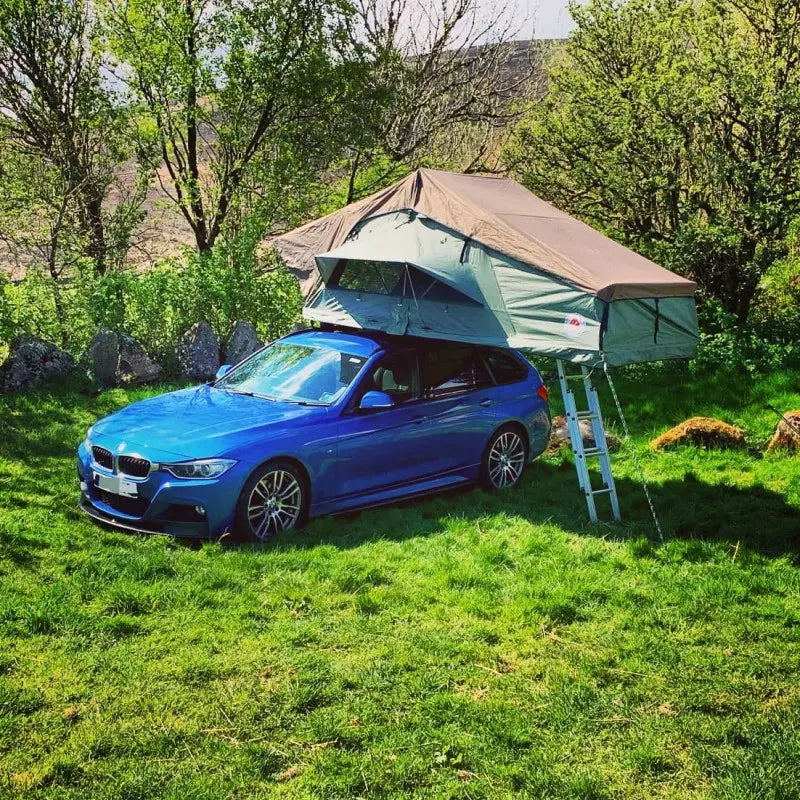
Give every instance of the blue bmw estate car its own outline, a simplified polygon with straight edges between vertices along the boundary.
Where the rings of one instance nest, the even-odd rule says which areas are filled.
[[[122,528],[181,536],[218,538],[229,535],[264,542],[279,532],[300,527],[309,517],[358,509],[477,481],[495,491],[517,484],[527,462],[545,449],[551,425],[546,390],[537,371],[518,352],[354,331],[310,330],[283,337],[232,368],[222,367],[215,382],[139,401],[93,424],[77,453],[82,509],[97,520]]]

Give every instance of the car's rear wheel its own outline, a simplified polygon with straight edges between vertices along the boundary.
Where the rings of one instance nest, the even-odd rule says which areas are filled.
[[[486,448],[482,465],[482,482],[486,488],[496,491],[510,488],[518,484],[527,461],[527,443],[523,434],[517,427],[508,425],[501,428],[493,434]]]
[[[237,531],[242,538],[257,542],[266,542],[281,532],[299,529],[306,521],[308,506],[308,491],[305,478],[293,463],[287,461],[277,460],[263,465],[253,473],[244,486],[237,505],[236,520]]]

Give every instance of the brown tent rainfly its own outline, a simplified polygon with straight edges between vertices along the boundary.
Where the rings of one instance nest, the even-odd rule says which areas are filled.
[[[322,322],[389,332],[529,349],[535,353],[584,364],[619,364],[693,355],[698,340],[694,296],[695,284],[653,263],[537,197],[508,178],[418,169],[395,185],[272,240],[307,295],[304,317]]]

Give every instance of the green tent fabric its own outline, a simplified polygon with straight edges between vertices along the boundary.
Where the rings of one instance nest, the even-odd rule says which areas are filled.
[[[499,178],[419,170],[395,186],[273,241],[302,280],[304,267],[308,295],[303,316],[324,323],[426,337],[521,348],[539,354],[588,365],[617,364],[693,356],[698,338],[693,283],[670,273],[540,200],[513,181]],[[313,251],[315,271],[308,269],[308,256]]]

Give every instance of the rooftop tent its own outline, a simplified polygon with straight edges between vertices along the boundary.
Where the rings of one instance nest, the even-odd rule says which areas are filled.
[[[529,349],[535,353],[588,365],[606,363],[613,365],[694,355],[698,337],[693,283],[661,268],[538,198],[512,180],[494,176],[466,175],[419,169],[395,185],[273,240],[288,266],[295,272],[307,297],[304,316],[322,322],[389,332]]]

